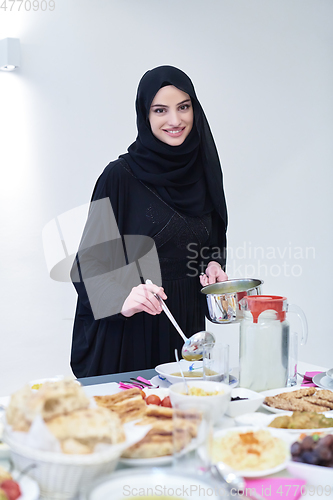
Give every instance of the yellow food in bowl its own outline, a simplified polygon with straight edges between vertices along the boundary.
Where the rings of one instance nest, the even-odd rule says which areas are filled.
[[[237,471],[248,470],[259,471],[276,467],[281,464],[287,459],[288,451],[286,443],[274,436],[267,430],[259,430],[255,432],[246,432],[244,433],[231,431],[222,437],[214,439],[212,446],[212,459],[214,463],[222,461]]]
[[[207,391],[201,388],[197,387],[190,387],[188,393],[188,395],[193,396],[212,396],[224,394],[224,391]],[[186,396],[186,393],[182,393],[185,394]]]
[[[42,386],[44,384],[40,383],[35,383],[37,384],[33,384],[31,387],[31,389],[35,390],[39,390]]]

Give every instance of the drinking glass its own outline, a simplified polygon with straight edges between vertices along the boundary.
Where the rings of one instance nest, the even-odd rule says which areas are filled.
[[[173,467],[178,470],[187,471],[206,471],[210,462],[210,447],[212,436],[212,415],[205,404],[203,396],[202,402],[196,402],[195,407],[193,402],[182,401],[175,404],[173,408]],[[200,453],[197,452],[200,446]]]
[[[229,344],[205,344],[203,351],[203,380],[222,382],[229,384]]]

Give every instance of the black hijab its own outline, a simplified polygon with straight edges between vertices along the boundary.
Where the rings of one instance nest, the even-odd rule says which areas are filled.
[[[195,90],[191,80],[183,71],[171,66],[161,66],[145,72],[138,86],[136,102],[138,136],[136,140],[128,149],[128,153],[120,156],[127,161],[136,177],[142,181],[154,187],[161,198],[173,208],[181,213],[191,216],[201,216],[210,212],[215,208],[227,228],[227,212],[224,194],[221,168],[213,137],[203,110],[196,96]],[[159,89],[168,85],[173,85],[189,95],[191,99],[194,113],[194,123],[191,131],[182,144],[178,146],[172,146],[161,141],[154,136],[151,130],[149,119],[150,106]]]

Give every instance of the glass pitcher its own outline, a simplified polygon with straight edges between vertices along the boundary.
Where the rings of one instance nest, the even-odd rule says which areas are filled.
[[[239,386],[256,391],[261,391],[293,385],[291,372],[298,365],[294,358],[291,367],[290,360],[290,347],[292,343],[289,326],[286,316],[287,311],[296,313],[301,320],[302,328],[301,344],[305,345],[307,338],[307,322],[304,312],[297,305],[288,305],[286,297],[266,295],[246,296],[239,302],[244,315],[240,327],[240,363]]]

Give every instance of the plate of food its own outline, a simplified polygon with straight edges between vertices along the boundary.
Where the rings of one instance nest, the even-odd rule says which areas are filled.
[[[300,435],[297,440],[291,446],[291,452],[292,458],[287,467],[289,473],[293,476],[301,478],[306,480],[308,485],[308,490],[309,496],[314,496],[317,491],[317,496],[333,497],[332,476],[333,478],[333,464],[332,460],[333,448],[333,435],[325,433],[321,434],[316,433],[312,435]]]
[[[275,413],[283,413],[286,411],[303,411],[321,413],[327,412],[333,410],[333,391],[321,389],[317,387],[310,387],[300,388],[291,387],[287,388],[280,388],[262,392],[260,393],[266,397],[262,405],[268,411]]]
[[[261,477],[276,473],[286,468],[288,462],[290,458],[290,447],[293,437],[278,430],[258,427],[251,427],[245,426],[226,429],[221,429],[214,433],[211,450],[211,457],[212,463],[222,462],[236,471],[244,477]],[[199,448],[199,453],[202,454],[203,450]]]
[[[117,413],[123,423],[131,421],[136,421],[135,425],[140,426],[150,425],[150,429],[144,438],[134,445],[126,449],[119,460],[126,465],[137,466],[142,466],[163,465],[172,462],[173,446],[173,410],[169,405],[168,389],[146,389],[142,391],[137,388],[132,388],[110,395],[98,396],[94,396],[94,400],[98,406],[103,406]],[[199,430],[200,423],[190,419],[188,422],[184,418],[184,425],[187,430],[188,441],[184,441],[184,450],[189,451],[188,445],[194,448],[197,446],[197,437]],[[144,400],[143,396],[143,392],[147,395]],[[158,401],[154,401],[157,397]],[[161,404],[153,404],[157,402]]]
[[[241,415],[235,418],[235,423],[242,426],[247,425],[270,427],[286,431],[294,434],[333,431],[333,420],[331,412],[324,413],[306,412],[285,412],[278,415],[270,415],[258,412]]]

